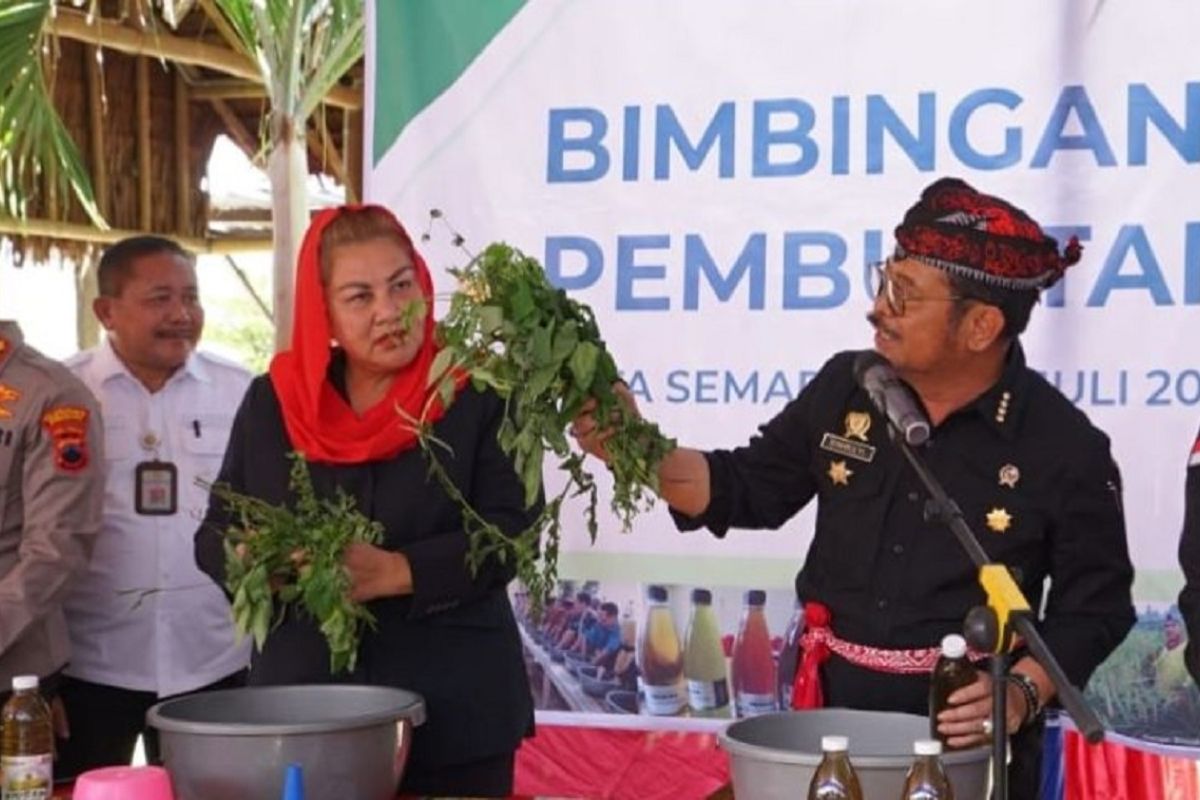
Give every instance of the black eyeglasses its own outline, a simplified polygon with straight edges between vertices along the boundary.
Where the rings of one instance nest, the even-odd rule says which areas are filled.
[[[883,261],[871,264],[871,278],[875,297],[883,296],[894,316],[904,316],[908,303],[932,301],[951,302],[974,299],[965,295],[957,294],[942,296],[925,296],[914,293],[904,284],[896,281],[889,272],[895,259],[889,258]]]

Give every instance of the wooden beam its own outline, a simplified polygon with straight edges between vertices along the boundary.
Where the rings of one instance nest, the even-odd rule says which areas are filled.
[[[306,140],[310,151],[321,164],[328,167],[327,173],[333,175],[341,184],[346,185],[345,171],[341,157],[329,134],[322,115],[319,109],[311,121],[311,125],[306,132]]]
[[[105,115],[104,84],[101,49],[91,46],[82,46],[87,87],[92,181],[97,208],[104,219],[109,219],[109,185],[108,164],[105,152],[104,119]],[[76,340],[81,351],[100,342],[100,324],[92,310],[92,303],[99,294],[97,269],[100,253],[90,252],[75,263]]]
[[[242,43],[240,38],[213,0],[199,0],[199,7],[215,28],[224,41],[233,49],[242,52]]]
[[[160,30],[140,31],[113,20],[98,17],[89,25],[86,13],[58,7],[49,24],[49,30],[56,35],[137,56],[147,56],[206,68],[262,84],[264,79],[257,64],[245,55],[225,47],[217,46],[200,41],[172,35]],[[324,100],[329,104],[346,108],[362,108],[362,93],[336,85]]]
[[[175,158],[176,200],[176,234],[187,235],[193,231],[191,194],[194,181],[191,176],[190,157],[190,130],[188,88],[177,65],[174,71],[174,136]]]
[[[252,136],[236,113],[223,100],[213,99],[209,103],[220,118],[231,138],[251,161],[261,168],[264,163],[257,137]]]
[[[151,230],[153,226],[152,185],[152,157],[150,127],[151,123],[149,62],[146,57],[138,57],[136,61],[136,92],[137,118],[138,196],[139,226],[144,230]]]
[[[208,215],[209,223],[223,223],[233,225],[239,225],[270,226],[272,219],[272,212],[270,208],[264,207],[262,208],[210,208]],[[320,207],[310,209],[310,217],[314,217],[325,209]]]
[[[352,202],[363,202],[364,128],[364,114],[358,110],[345,110],[344,115],[343,151],[345,156],[347,179],[346,187],[348,198],[353,198]]]
[[[198,101],[216,99],[249,99],[262,100],[267,98],[266,90],[263,85],[239,79],[214,79],[196,82],[192,87],[191,97]]]
[[[97,207],[102,217],[107,220],[109,213],[109,195],[108,166],[104,144],[104,91],[100,48],[87,45],[83,48],[88,95],[89,129],[91,164],[91,174]]]
[[[36,220],[22,220],[0,216],[0,235],[19,237],[35,237],[105,244],[109,244],[128,237],[149,234],[149,230],[100,229],[82,224]],[[255,237],[230,236],[226,237],[180,237],[171,237],[184,248],[194,253],[222,255],[233,253],[254,252],[270,252],[273,246],[271,236]]]

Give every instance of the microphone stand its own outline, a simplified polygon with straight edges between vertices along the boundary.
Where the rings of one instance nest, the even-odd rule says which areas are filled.
[[[1073,686],[1034,626],[1034,614],[1006,565],[992,562],[968,524],[959,506],[947,493],[920,456],[907,442],[883,408],[884,414],[893,441],[917,474],[931,496],[926,505],[926,516],[947,526],[979,570],[980,583],[987,597],[987,606],[972,609],[965,621],[964,631],[974,647],[991,652],[990,667],[993,701],[992,722],[993,798],[1007,800],[1007,721],[1006,712],[1009,654],[1015,640],[1014,633],[1022,638],[1041,667],[1045,669],[1056,689],[1058,699],[1070,714],[1078,729],[1089,743],[1096,744],[1104,738],[1103,726],[1078,689]]]

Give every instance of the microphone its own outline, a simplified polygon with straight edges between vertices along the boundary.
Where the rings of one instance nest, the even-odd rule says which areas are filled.
[[[853,374],[858,385],[865,390],[876,407],[910,446],[920,446],[930,438],[931,428],[919,403],[908,386],[901,381],[890,362],[883,356],[873,351],[863,351],[856,356],[853,367]]]

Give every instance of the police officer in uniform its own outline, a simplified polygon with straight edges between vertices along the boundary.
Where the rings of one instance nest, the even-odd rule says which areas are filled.
[[[16,322],[0,320],[0,702],[6,698],[14,675],[38,674],[44,695],[54,696],[58,674],[71,657],[62,601],[72,579],[84,569],[100,528],[104,490],[102,432],[99,410],[90,392],[62,366],[26,344]]]
[[[1050,584],[1039,631],[1073,683],[1079,687],[1124,637],[1135,620],[1130,593],[1132,577],[1120,498],[1120,478],[1106,436],[1050,384],[1026,365],[1019,339],[1041,290],[1053,285],[1081,253],[1073,239],[1063,252],[1024,211],[955,179],[942,179],[929,186],[896,229],[896,254],[877,270],[878,292],[869,319],[876,332],[874,344],[922,404],[934,430],[925,460],[959,504],[992,560],[1010,566],[1033,609],[1041,609],[1047,578]],[[942,636],[959,630],[969,609],[986,601],[974,567],[948,530],[924,517],[926,492],[886,433],[887,424],[854,379],[852,351],[831,358],[811,383],[743,448],[705,452],[678,447],[659,469],[661,491],[681,529],[778,528],[815,497],[819,498],[814,539],[796,582],[798,597],[806,602],[806,630],[793,703],[927,714],[929,678]],[[1038,797],[1042,722],[1040,713],[1056,692],[1043,666],[1027,653],[1019,653],[1008,686],[1008,734],[1012,735],[1011,797]],[[981,745],[991,738],[990,680],[981,663],[978,681],[949,697],[954,706],[939,717],[939,730],[954,748]],[[605,432],[585,413],[573,425],[583,449],[603,458]]]

